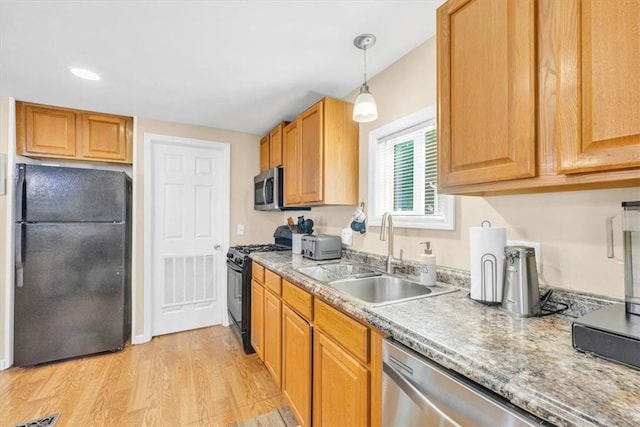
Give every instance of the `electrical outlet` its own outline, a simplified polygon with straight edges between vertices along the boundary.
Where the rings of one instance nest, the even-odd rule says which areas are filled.
[[[240,236],[244,235],[245,233],[245,228],[244,224],[237,224],[237,235]]]
[[[342,239],[342,243],[349,246],[353,244],[353,233],[351,229],[349,228],[344,228],[342,231],[341,235]]]
[[[519,241],[513,240],[507,240],[507,246],[526,246],[533,247],[535,252],[536,262],[536,267],[538,274],[541,274],[541,249],[540,242]]]

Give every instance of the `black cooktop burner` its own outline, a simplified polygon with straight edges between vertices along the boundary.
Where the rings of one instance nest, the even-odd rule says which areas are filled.
[[[254,244],[250,245],[235,246],[231,248],[240,253],[245,254],[249,254],[253,252],[264,252],[279,251],[283,251],[290,250],[290,248],[285,247],[272,244]]]

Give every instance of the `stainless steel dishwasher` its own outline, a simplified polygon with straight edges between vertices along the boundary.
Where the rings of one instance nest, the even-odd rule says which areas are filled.
[[[502,398],[461,376],[440,366],[391,338],[383,341],[383,407],[382,412],[383,426],[405,427],[414,426],[438,426],[442,427],[459,426],[485,426],[489,427],[502,426],[547,426],[551,425],[521,410]]]

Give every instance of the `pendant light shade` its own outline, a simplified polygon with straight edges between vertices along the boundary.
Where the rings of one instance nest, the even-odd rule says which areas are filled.
[[[368,85],[365,83],[360,87],[360,92],[355,101],[353,112],[353,121],[364,123],[376,120],[378,116],[376,103],[374,97],[369,91]]]
[[[368,87],[366,75],[366,50],[375,44],[376,39],[373,34],[361,34],[355,38],[353,42],[356,47],[363,50],[364,54],[364,81],[356,98],[352,117],[354,121],[364,123],[376,120],[378,116],[376,102]]]

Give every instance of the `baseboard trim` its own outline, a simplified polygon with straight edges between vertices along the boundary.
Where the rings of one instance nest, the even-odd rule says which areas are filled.
[[[10,366],[10,364],[9,366],[3,358],[1,361],[0,359],[0,371],[8,369]]]
[[[133,336],[131,340],[131,344],[134,345],[143,344],[151,341],[151,336],[149,336],[145,334],[140,334],[142,335],[137,335]]]

